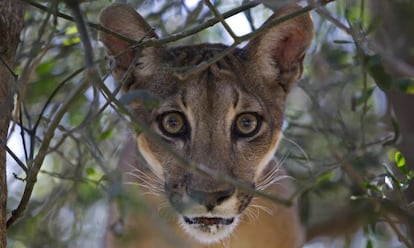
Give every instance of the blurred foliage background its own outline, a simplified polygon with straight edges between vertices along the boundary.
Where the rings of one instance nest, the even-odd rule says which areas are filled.
[[[387,15],[377,12],[386,1],[338,0],[312,11],[315,27],[315,40],[306,57],[304,76],[288,99],[284,137],[277,155],[296,180],[301,206],[301,216],[308,229],[309,241],[306,247],[413,247],[413,194],[410,185],[414,176],[411,146],[401,148],[401,136],[411,129],[403,130],[401,120],[390,106],[390,91],[412,97],[414,86],[411,79],[414,75],[413,62],[406,58],[413,58],[414,50],[408,41],[410,32],[402,28],[400,35],[388,34],[383,22],[413,23],[414,5],[409,1],[389,1],[406,7],[399,10],[389,8],[389,11],[404,11],[405,15],[394,15],[391,21]],[[76,22],[70,20],[71,10],[63,1],[25,1],[28,5],[25,17],[25,26],[17,56],[18,65],[14,72],[19,76],[17,98],[8,140],[8,162],[7,166],[9,191],[8,208],[10,215],[20,202],[27,183],[26,176],[40,150],[47,154],[42,165],[24,217],[11,225],[8,231],[8,247],[99,247],[105,230],[108,202],[122,194],[122,187],[117,181],[116,165],[121,147],[130,129],[130,119],[108,100],[106,94],[86,81],[84,51]],[[193,0],[171,1],[148,1],[126,0],[143,15],[162,38],[196,27],[214,16],[202,1]],[[116,93],[102,46],[98,43],[96,25],[98,12],[112,1],[81,1],[80,7],[88,26],[96,66],[109,89]],[[289,1],[262,1],[263,3],[227,20],[237,35],[243,35],[260,26],[273,11]],[[221,42],[232,44],[231,36],[218,24],[195,34],[168,45],[177,45],[205,42]],[[249,3],[241,0],[215,0],[213,5],[222,13]],[[54,132],[50,132],[51,123],[56,119],[63,106],[67,107]],[[406,102],[393,107],[409,111],[413,106]],[[45,151],[40,147],[48,137],[51,141]],[[299,1],[304,6],[318,1]]]

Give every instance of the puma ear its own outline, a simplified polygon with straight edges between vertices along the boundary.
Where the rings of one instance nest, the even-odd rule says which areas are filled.
[[[115,3],[105,8],[100,12],[99,19],[100,24],[107,29],[131,40],[138,41],[149,39],[154,39],[158,38],[157,36],[149,24],[133,8],[126,4]],[[109,55],[114,56],[116,64],[115,67],[116,70],[126,71],[131,63],[132,63],[137,50],[131,48],[131,42],[124,40],[104,31],[99,31],[99,39],[105,46]],[[159,50],[152,47],[148,47],[140,51],[140,64],[141,72],[145,74],[149,74],[155,70],[158,64],[158,60],[160,59]]]
[[[313,36],[313,23],[309,14],[305,13],[290,19],[272,27],[261,34],[250,42],[247,47],[247,51],[251,60],[253,68],[263,77],[268,81],[279,83],[288,93],[293,82],[300,78],[303,68],[303,62],[306,51],[310,44]],[[264,25],[272,20],[282,17],[301,9],[299,6],[287,8],[271,16]]]

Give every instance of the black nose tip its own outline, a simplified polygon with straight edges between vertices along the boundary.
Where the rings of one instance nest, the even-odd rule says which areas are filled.
[[[232,196],[235,190],[236,189],[232,186],[228,186],[228,187],[217,190],[208,191],[206,190],[196,190],[188,189],[187,192],[190,198],[191,198],[206,207],[208,211],[212,211],[215,207],[219,205]]]

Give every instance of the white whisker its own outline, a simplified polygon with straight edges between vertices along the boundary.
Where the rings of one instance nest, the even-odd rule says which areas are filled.
[[[141,184],[134,182],[127,182],[124,184],[128,185],[132,185],[137,186],[140,188],[145,190],[145,191],[141,193],[144,195],[151,195],[158,196],[164,192],[158,191],[156,190],[158,189],[151,188],[153,187],[147,185]]]
[[[128,175],[137,179],[143,183],[146,184],[152,185],[154,184],[158,186],[160,185],[158,181],[153,178],[148,176],[144,174],[135,174],[131,172],[129,172],[125,174]]]
[[[135,185],[139,187],[144,190],[143,194],[146,195],[151,195],[158,196],[164,193],[164,189],[163,182],[154,174],[150,171],[144,171],[130,163],[127,163],[129,164],[125,164],[130,168],[130,171],[123,173],[127,176],[128,176],[133,179],[137,179],[135,180],[137,181],[129,182],[124,183],[130,185]]]
[[[272,212],[274,211],[269,208],[262,205],[256,204],[251,204],[251,207],[257,209],[258,211],[260,210],[272,216],[273,216],[274,213]]]
[[[245,220],[247,224],[251,224],[253,222],[258,219],[259,215],[259,211],[258,208],[256,208],[249,206],[245,211],[245,217],[247,218],[243,219],[244,222]]]
[[[283,135],[282,134],[282,139],[283,139],[294,145],[300,152],[304,157],[306,161],[306,163],[309,168],[311,167],[310,163],[310,159],[308,155],[305,151],[299,144]]]
[[[286,156],[279,161],[276,161],[275,157],[272,161],[272,166],[273,166],[266,174],[262,176],[260,180],[257,184],[257,189],[261,191],[265,190],[267,188],[271,185],[273,185],[280,181],[284,179],[289,178],[289,176],[283,175],[279,175],[283,163],[286,159]]]

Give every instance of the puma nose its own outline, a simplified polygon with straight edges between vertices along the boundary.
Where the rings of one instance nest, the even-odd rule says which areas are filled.
[[[218,190],[211,191],[207,190],[196,190],[188,189],[186,193],[190,196],[189,197],[206,207],[208,211],[213,211],[214,207],[219,205],[226,200],[232,196],[235,190],[234,186],[229,185],[224,188],[223,187]]]

